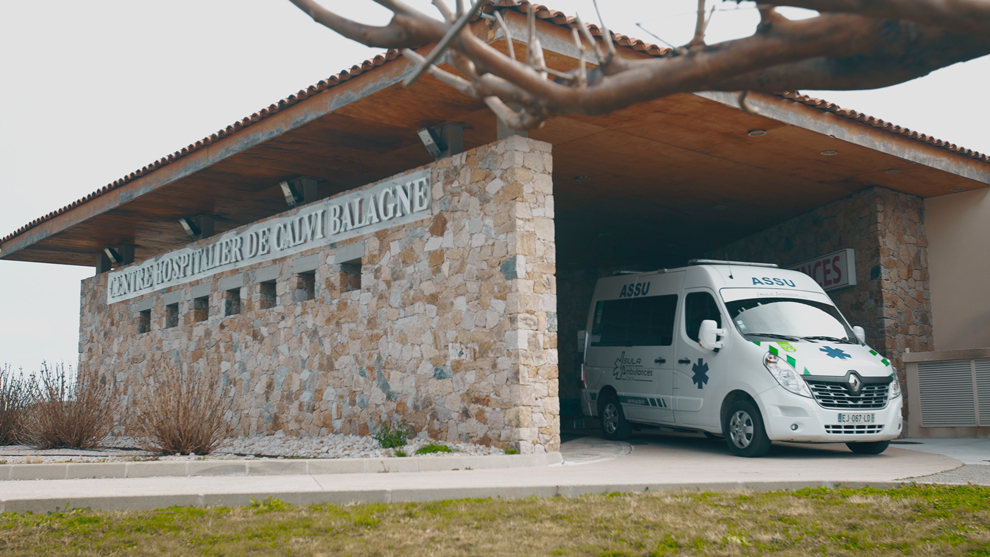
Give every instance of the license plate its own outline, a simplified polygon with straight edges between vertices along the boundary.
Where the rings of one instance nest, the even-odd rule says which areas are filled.
[[[875,414],[871,413],[867,414],[853,413],[855,414],[845,413],[838,413],[838,423],[842,424],[851,423],[849,424],[865,423],[876,423]]]

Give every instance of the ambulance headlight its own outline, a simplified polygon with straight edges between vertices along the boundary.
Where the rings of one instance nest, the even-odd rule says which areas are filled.
[[[764,365],[782,387],[795,394],[806,397],[811,398],[812,394],[807,384],[790,364],[783,358],[777,355],[768,353],[764,358]]]
[[[899,382],[897,375],[896,370],[892,368],[893,373],[892,376],[892,380],[890,386],[889,397],[891,400],[901,396],[901,390]]]

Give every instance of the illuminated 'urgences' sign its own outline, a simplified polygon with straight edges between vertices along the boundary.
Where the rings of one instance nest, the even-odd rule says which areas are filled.
[[[291,215],[269,219],[242,230],[229,232],[201,247],[176,250],[139,264],[109,273],[107,303],[120,302],[172,286],[201,279],[216,273],[259,263],[426,218],[432,214],[429,170],[424,170],[395,180],[383,182],[371,188],[308,205]]]

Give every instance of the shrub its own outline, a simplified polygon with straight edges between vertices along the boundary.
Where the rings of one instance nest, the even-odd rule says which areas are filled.
[[[509,447],[508,447],[504,449],[504,454],[509,455],[516,455],[520,454],[518,449]]]
[[[430,443],[423,446],[416,450],[415,454],[422,454],[445,453],[450,453],[454,451],[447,446],[442,444],[434,443]]]
[[[118,408],[113,384],[107,384],[93,374],[72,378],[71,368],[67,372],[67,366],[60,364],[50,367],[43,361],[40,371],[28,379],[27,393],[30,406],[25,422],[25,435],[29,443],[39,449],[64,448],[86,449],[93,448],[112,432],[118,416]]]
[[[0,368],[0,445],[16,444],[22,441],[24,436],[23,430],[27,399],[26,385],[20,377],[15,375],[9,364]]]
[[[192,454],[205,455],[211,453],[221,442],[232,434],[233,430],[225,415],[232,410],[233,396],[225,396],[218,374],[185,372],[167,362],[157,367],[153,382],[147,385],[134,400],[137,411],[136,428],[140,446],[146,450],[161,454]]]
[[[411,428],[405,420],[401,420],[398,422],[388,421],[384,422],[374,436],[381,446],[385,449],[402,447],[406,445],[411,432]]]

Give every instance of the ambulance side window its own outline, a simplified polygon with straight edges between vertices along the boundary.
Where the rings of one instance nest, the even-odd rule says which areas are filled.
[[[719,328],[723,326],[720,312],[714,299],[710,293],[706,292],[694,292],[687,295],[685,299],[685,326],[688,337],[694,341],[699,341],[699,331],[702,321],[707,320],[714,320]]]
[[[651,297],[617,300],[599,301],[596,305],[592,331],[592,346],[671,346],[673,338],[674,320],[678,295],[668,295]]]

